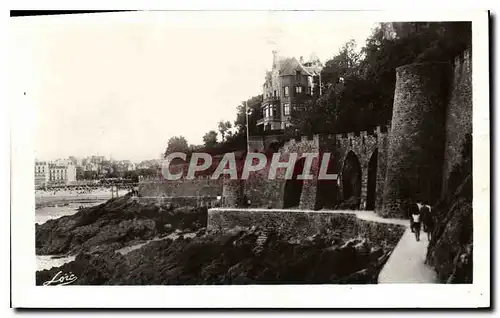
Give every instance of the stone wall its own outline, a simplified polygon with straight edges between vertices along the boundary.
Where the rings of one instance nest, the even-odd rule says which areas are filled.
[[[459,164],[461,159],[461,152],[467,134],[472,134],[472,61],[471,50],[469,49],[455,59],[453,67],[453,77],[451,85],[451,92],[447,110],[446,123],[446,138],[443,171],[443,193],[446,191],[447,183],[451,171],[454,165]]]
[[[191,197],[185,196],[183,197],[138,197],[137,199],[140,203],[145,204],[157,204],[161,206],[165,206],[171,203],[173,206],[182,207],[190,206],[193,207],[210,207],[217,206],[217,197],[204,196],[200,197]]]
[[[186,179],[174,180],[144,180],[139,183],[139,194],[143,197],[155,197],[159,196],[174,197],[185,197],[208,196],[215,197],[222,194],[222,180],[214,180],[207,178],[200,178],[191,180]]]
[[[420,199],[433,203],[439,198],[441,190],[442,172],[442,166],[444,149],[446,98],[450,68],[448,63],[424,63],[422,64],[412,64],[400,67],[395,71],[397,72],[392,122],[387,158],[386,180],[384,189],[382,215],[405,217],[405,203]]]
[[[379,214],[383,214],[382,210],[383,208],[383,196],[385,185],[387,166],[388,143],[390,124],[387,128],[387,126],[377,127],[377,148],[378,152],[377,169],[376,191],[375,202],[375,211]]]
[[[296,139],[292,139],[286,143],[280,150],[281,156],[287,160],[288,153],[297,153],[297,161],[306,153],[320,153],[319,142],[319,138],[318,134],[313,136],[303,136],[300,140]],[[314,176],[312,180],[304,180],[303,183],[299,208],[302,209],[314,209],[316,200],[317,181],[317,177],[319,173],[319,158],[316,158],[312,163],[310,174]],[[280,173],[279,177],[284,179],[284,175]],[[282,198],[285,195],[283,187]],[[286,180],[284,180],[283,185],[286,186]]]
[[[281,161],[287,161],[290,153],[297,153],[297,159],[301,158],[304,153],[318,153],[318,158],[312,161],[311,174],[315,177],[311,180],[304,180],[299,207],[303,209],[315,209],[322,208],[320,195],[334,195],[334,193],[325,194],[317,191],[322,182],[318,180],[320,160],[325,152],[329,152],[331,156],[329,173],[337,173],[342,179],[342,169],[348,153],[352,151],[360,161],[362,177],[361,192],[361,209],[366,204],[368,171],[368,165],[371,157],[377,152],[380,158],[377,163],[377,171],[375,195],[376,207],[381,208],[383,186],[385,181],[385,161],[387,150],[387,127],[383,126],[371,131],[364,131],[357,133],[305,136],[287,141],[279,151],[281,155]],[[268,156],[268,166],[258,172],[251,173],[248,180],[244,181],[244,193],[251,201],[253,207],[283,208],[285,191],[284,169],[279,169],[275,180],[268,180],[270,156]],[[339,190],[342,200],[342,185]]]
[[[360,163],[362,172],[360,209],[364,209],[367,202],[368,169],[370,160],[375,152],[378,156],[375,193],[375,209],[380,215],[404,217],[404,206],[408,201],[419,200],[426,200],[433,204],[447,187],[447,182],[454,165],[460,161],[462,148],[466,138],[472,135],[472,69],[471,50],[469,49],[455,59],[453,65],[446,63],[432,63],[412,64],[399,67],[396,71],[397,76],[392,121],[389,127],[382,126],[373,131],[332,135],[315,136],[316,142],[308,146],[304,139],[287,141],[280,151],[284,154],[294,151],[300,152],[318,152],[320,158],[323,152],[333,153],[332,163],[334,172],[339,173],[339,199],[342,199],[342,169],[348,154],[352,152]],[[285,180],[267,180],[267,170],[247,182],[245,191],[256,205],[277,208],[282,208]],[[300,208],[318,208],[320,182],[316,179],[305,182],[300,202]],[[262,137],[254,145],[261,147],[260,151],[268,150],[270,142],[282,139]]]
[[[248,140],[248,148],[250,152],[263,152],[265,148],[263,138],[260,136],[250,136]]]
[[[284,180],[278,179],[270,180],[268,179],[269,167],[267,167],[260,171],[250,173],[249,178],[244,183],[244,193],[251,202],[251,207],[282,208],[283,202]]]
[[[287,142],[288,141],[288,137],[286,135],[282,134],[271,134],[273,135],[257,136],[250,136],[249,141],[249,146],[250,152],[262,152],[262,153],[266,152],[270,149],[272,144],[278,143],[278,144]]]
[[[251,202],[251,207],[282,208],[284,203],[283,200],[286,182],[285,177],[285,169],[278,169],[276,175],[275,179],[269,179],[269,171],[272,158],[272,154],[268,157],[266,167],[259,171],[250,173],[249,178],[244,181],[244,188],[243,193]],[[305,136],[299,139],[294,139],[287,141],[279,151],[281,155],[281,161],[288,161],[290,153],[297,153],[297,161],[305,153],[317,153],[319,150],[319,136]],[[316,192],[315,180],[304,180],[303,188],[300,201],[300,208],[314,208]],[[318,171],[318,162],[313,161],[310,174],[317,175]]]
[[[372,155],[377,148],[378,145],[376,133],[372,132],[363,131],[358,133],[350,133],[343,135],[337,135],[338,148],[340,152],[341,163],[342,167],[339,172],[340,174],[340,190],[341,198],[344,199],[343,193],[342,172],[346,157],[350,152],[354,153],[360,164],[361,168],[361,196],[360,209],[364,209],[366,202],[366,196],[368,173],[368,164]]]
[[[305,210],[276,210],[254,209],[223,209],[215,208],[208,211],[207,231],[222,233],[226,232],[237,227],[243,228],[256,226],[275,231],[284,237],[290,239],[303,239],[311,236],[328,229],[337,230],[343,236],[342,239],[348,239],[361,236],[369,240],[380,242],[386,240],[391,236],[388,232],[400,231],[399,238],[402,234],[405,228],[399,225],[380,223],[358,219],[354,214],[325,212]]]
[[[227,179],[223,179],[222,201],[221,203],[223,207],[233,207],[238,206],[242,203],[243,195],[243,181],[239,179],[235,180]]]

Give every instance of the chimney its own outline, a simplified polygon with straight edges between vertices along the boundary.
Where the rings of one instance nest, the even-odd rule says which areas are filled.
[[[300,64],[301,64],[305,63],[304,62],[303,56],[300,56],[300,60],[299,58]]]

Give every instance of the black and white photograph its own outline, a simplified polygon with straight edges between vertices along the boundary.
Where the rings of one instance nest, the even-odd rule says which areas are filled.
[[[267,307],[270,303],[257,300],[286,289],[293,295],[318,288],[318,299],[286,304],[286,300],[274,299],[276,306],[292,306],[349,307],[347,297],[359,297],[359,306],[420,307],[490,306],[490,213],[488,63],[488,11],[456,11],[399,15],[380,12],[315,11],[151,11],[68,13],[10,17],[9,67],[17,71],[9,79],[13,99],[12,204],[11,210],[13,287],[13,306],[89,306],[110,284],[136,300],[102,300],[100,306],[159,307],[182,307],[186,302],[171,297],[202,293],[219,307],[220,293],[239,295],[235,307]],[[439,302],[445,289],[451,291],[446,302]],[[318,304],[328,297],[326,289],[332,290],[331,302]],[[172,296],[162,304],[162,291]],[[394,293],[393,299],[375,300]],[[157,299],[147,297],[155,291]]]

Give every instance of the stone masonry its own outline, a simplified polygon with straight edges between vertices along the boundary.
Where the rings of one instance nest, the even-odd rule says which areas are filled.
[[[398,68],[392,119],[390,127],[381,126],[372,131],[334,135],[316,135],[312,137],[289,141],[279,150],[283,154],[294,152],[302,153],[309,151],[317,151],[320,155],[324,152],[332,153],[333,170],[339,175],[338,186],[339,199],[342,200],[343,190],[342,173],[347,155],[352,152],[361,165],[361,189],[359,209],[366,209],[368,193],[369,163],[373,156],[377,156],[375,190],[375,211],[382,216],[406,217],[405,204],[415,200],[425,200],[432,204],[436,202],[445,188],[453,166],[459,161],[464,142],[472,133],[472,80],[471,53],[468,49],[455,59],[453,63],[427,63],[406,65]],[[259,200],[252,200],[254,207],[284,208],[285,180],[265,180],[266,171],[261,174],[261,179],[245,182],[245,194],[250,195]],[[315,174],[315,180],[305,180],[298,209],[321,209],[318,187],[319,183]],[[260,142],[254,136],[251,144],[254,148],[260,145],[265,148],[258,151],[265,151],[270,138],[264,136]],[[317,172],[318,166],[313,166],[313,170]]]
[[[425,63],[402,66],[397,69],[392,121],[389,126],[380,126],[371,131],[352,132],[344,134],[304,136],[298,139],[284,140],[282,136],[253,136],[249,142],[249,151],[268,153],[272,147],[280,146],[281,161],[286,161],[291,153],[297,153],[298,160],[306,153],[318,153],[318,158],[314,160],[311,168],[312,180],[304,180],[300,187],[300,199],[294,208],[316,210],[324,208],[325,197],[334,197],[340,201],[344,200],[343,173],[347,157],[359,163],[361,178],[361,190],[358,209],[367,209],[369,196],[376,213],[383,216],[406,217],[405,203],[419,199],[434,204],[445,188],[453,166],[459,161],[465,140],[472,135],[472,73],[471,52],[467,49],[451,63]],[[145,196],[160,196],[165,193],[169,196],[194,196],[205,195],[211,197],[221,195],[224,207],[235,207],[245,196],[251,203],[250,208],[282,209],[286,204],[287,181],[284,177],[285,169],[278,169],[275,180],[268,180],[270,157],[268,157],[268,165],[260,171],[250,173],[249,179],[243,181],[201,180],[181,180],[173,182],[155,181],[145,181],[140,186],[140,193]],[[337,184],[326,189],[318,178],[320,164],[319,160],[325,152],[331,153],[329,173],[338,173]],[[370,167],[371,160],[377,164]],[[370,173],[371,168],[377,171]]]

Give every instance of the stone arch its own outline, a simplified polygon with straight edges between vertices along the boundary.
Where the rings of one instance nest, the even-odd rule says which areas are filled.
[[[342,176],[341,180],[342,186],[342,194],[344,201],[348,201],[348,205],[354,207],[359,208],[361,198],[362,182],[362,171],[360,162],[357,156],[353,151],[349,151],[344,160],[342,171]]]
[[[378,149],[376,148],[373,152],[370,158],[368,165],[367,189],[366,206],[366,210],[375,210],[376,194],[377,175],[378,155]]]
[[[297,176],[302,173],[305,161],[305,158],[300,158],[302,159],[297,160],[294,166],[293,174],[291,179],[287,180],[286,179],[284,192],[283,207],[285,208],[300,207],[300,200],[302,192],[304,180],[297,179]]]
[[[338,205],[340,197],[340,188],[337,180],[324,180],[318,178],[317,185],[317,192],[316,196],[315,209],[320,209],[324,208],[331,209],[335,208]],[[336,161],[335,156],[331,156],[327,166],[327,174],[333,174],[338,173],[338,161]],[[320,159],[322,156],[320,153]]]

